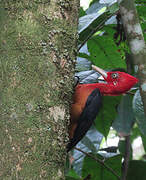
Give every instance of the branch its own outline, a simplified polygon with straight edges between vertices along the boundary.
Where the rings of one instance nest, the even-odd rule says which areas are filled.
[[[105,164],[103,160],[101,160],[96,157],[94,157],[90,154],[81,150],[81,149],[75,147],[74,149],[75,149],[81,152],[87,156],[91,158],[102,165],[104,167],[109,171],[120,180],[120,178],[115,171],[106,164]]]
[[[131,55],[135,69],[137,76],[139,80],[140,89],[140,93],[141,95],[144,108],[144,112],[146,116],[146,72],[146,60],[145,62],[146,56],[146,46],[142,30],[139,22],[139,18],[137,12],[136,7],[134,3],[134,0],[122,0],[124,1],[118,0],[121,17],[124,28],[131,53]]]

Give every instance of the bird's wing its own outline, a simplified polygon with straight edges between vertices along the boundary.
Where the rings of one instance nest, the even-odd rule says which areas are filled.
[[[92,91],[92,92],[88,97],[84,109],[79,118],[77,128],[75,130],[73,138],[72,138],[67,146],[67,151],[70,151],[83,137],[89,129],[93,123],[101,107],[102,103],[102,97],[100,92],[97,88]]]

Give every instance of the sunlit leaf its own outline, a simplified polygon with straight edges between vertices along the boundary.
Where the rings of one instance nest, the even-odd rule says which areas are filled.
[[[99,3],[97,0],[93,3],[92,4],[86,11],[87,14],[91,14],[94,13],[99,12],[104,8],[106,8],[106,5],[104,4]],[[105,12],[105,11],[106,10],[102,11]]]
[[[88,38],[86,37],[88,37],[92,35],[101,28],[104,24],[109,18],[109,13],[105,11],[107,10],[104,7],[104,11],[102,8],[102,11],[99,10],[96,12],[89,14],[86,15],[81,17],[79,20],[78,33],[79,31],[79,44],[80,44]]]
[[[98,17],[102,14],[104,13],[102,12],[96,12],[98,13],[94,13],[86,15],[80,18],[79,21],[78,31],[79,33],[83,32],[86,28],[93,24],[94,21],[97,20]]]

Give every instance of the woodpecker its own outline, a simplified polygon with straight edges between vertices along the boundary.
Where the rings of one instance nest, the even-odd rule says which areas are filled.
[[[96,71],[103,76],[105,82],[94,83],[90,84],[77,84],[73,97],[73,102],[71,106],[71,112],[70,110],[71,120],[69,128],[69,142],[67,146],[67,152],[69,151],[80,141],[90,128],[99,112],[101,108],[102,104],[102,96],[117,96],[127,92],[129,90],[138,82],[138,79],[124,72],[117,71],[107,72],[100,68],[96,66],[92,65],[92,68]]]

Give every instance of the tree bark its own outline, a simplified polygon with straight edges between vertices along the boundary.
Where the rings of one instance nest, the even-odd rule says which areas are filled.
[[[142,99],[144,106],[144,111],[146,116],[146,46],[143,35],[142,30],[140,25],[138,16],[134,2],[134,0],[118,0],[119,2],[120,12],[122,19],[122,20],[126,34],[129,45],[133,59],[135,70],[139,79],[140,89]]]
[[[69,107],[71,100],[73,83],[74,64],[77,46],[77,32],[78,18],[79,0],[38,0],[12,1],[6,0],[0,2],[0,22],[1,26],[0,39],[0,115],[0,179],[46,179],[57,180],[64,179],[64,167],[66,156],[66,143],[68,139],[67,128],[69,117]]]

